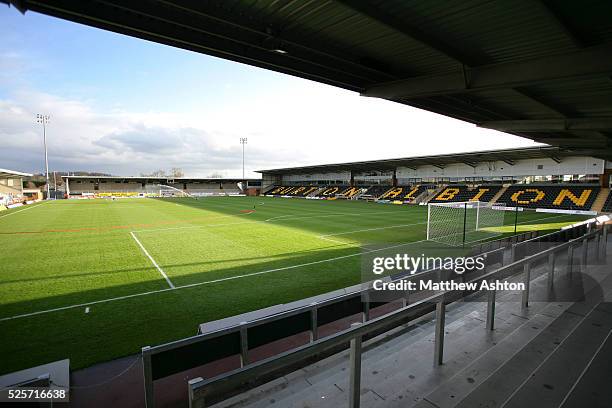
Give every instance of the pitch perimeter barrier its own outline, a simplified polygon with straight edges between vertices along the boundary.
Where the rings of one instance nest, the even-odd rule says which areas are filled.
[[[240,356],[240,367],[250,366],[249,355],[251,349],[302,333],[309,333],[309,344],[313,344],[319,340],[319,328],[324,325],[359,314],[362,322],[368,322],[370,318],[370,310],[389,303],[401,301],[401,308],[406,308],[410,297],[419,294],[415,292],[401,294],[388,301],[370,302],[368,294],[358,289],[353,292],[332,297],[290,310],[286,310],[272,315],[187,338],[154,347],[142,347],[146,407],[150,408],[154,407],[154,381],[228,357]],[[539,237],[530,232],[504,238],[477,246],[478,251],[487,247],[496,248],[480,254],[487,254],[487,266],[503,265],[505,249],[514,242],[513,250],[519,245],[539,239],[550,239],[555,234],[572,235],[573,228]],[[364,339],[369,339],[390,330],[395,327],[399,321],[403,324],[434,311],[434,305],[424,303],[418,298],[401,319],[395,320],[388,325],[378,325],[367,334]],[[302,364],[306,365],[347,348],[349,343],[326,349]],[[441,280],[441,270],[427,270],[411,276],[388,280],[409,279],[426,279],[429,274]],[[474,275],[459,275],[459,280],[466,281],[474,277]],[[257,379],[266,383],[266,378],[262,377]],[[478,275],[487,274],[489,268]],[[268,373],[273,377],[275,373]]]
[[[589,228],[591,228],[592,223],[579,224],[572,228],[564,229],[543,235],[538,235],[534,237],[517,242],[512,244],[512,260],[515,261],[517,260],[541,251],[551,246],[551,244],[559,242],[566,242],[579,236],[584,235]]]
[[[539,231],[529,231],[522,233],[516,234],[494,240],[484,242],[472,247],[475,249],[475,253],[483,253],[501,248],[506,246],[510,244],[514,244],[525,241],[530,240],[539,236]]]
[[[188,391],[190,408],[203,408],[209,403],[214,403],[227,398],[236,390],[241,390],[245,387],[251,388],[257,384],[253,384],[253,379],[270,378],[270,374],[288,367],[294,367],[304,361],[310,361],[326,351],[350,348],[349,391],[349,408],[359,407],[361,346],[362,341],[376,332],[381,332],[405,323],[407,315],[412,315],[415,310],[423,309],[436,312],[436,322],[434,352],[434,362],[439,365],[443,363],[444,341],[444,322],[446,305],[460,300],[480,290],[440,292],[407,306],[382,316],[360,324],[355,324],[346,330],[275,356],[209,379],[195,378],[188,382]],[[571,240],[496,269],[470,281],[478,283],[484,280],[488,282],[505,277],[523,274],[523,282],[527,285],[522,295],[521,308],[527,308],[529,304],[530,273],[533,264],[541,259],[553,259],[570,248],[582,247],[581,266],[586,264],[586,253],[590,240],[595,240],[597,247],[597,257],[606,253],[607,227],[597,228]],[[495,291],[488,291],[486,328],[493,331],[495,320]],[[554,271],[550,269],[548,273],[551,277]],[[569,260],[573,263],[573,256]]]

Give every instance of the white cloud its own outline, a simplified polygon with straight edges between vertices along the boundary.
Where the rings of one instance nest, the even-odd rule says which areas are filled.
[[[81,170],[133,175],[162,168],[181,167],[190,176],[205,176],[215,172],[238,177],[241,173],[241,147],[238,142],[239,137],[248,137],[246,166],[250,176],[256,176],[250,171],[268,168],[432,154],[531,145],[530,141],[502,133],[477,128],[470,124],[384,100],[363,98],[353,93],[303,80],[297,80],[288,86],[207,109],[196,109],[178,114],[163,112],[137,112],[117,109],[99,113],[90,103],[22,89],[0,102],[0,135],[3,147],[0,151],[0,167],[37,172],[43,170],[42,130],[35,120],[35,113],[47,113],[51,115],[48,133],[50,169],[55,170]]]
[[[241,148],[237,142],[240,135],[229,129],[222,134],[189,125],[189,118],[161,113],[134,113],[119,111],[107,113],[97,113],[85,103],[35,92],[18,92],[12,99],[0,100],[0,137],[3,147],[0,151],[0,167],[39,172],[44,168],[43,156],[42,127],[35,120],[36,113],[49,113],[51,117],[47,130],[47,136],[50,166],[50,170],[93,171],[132,175],[163,168],[182,167],[188,175],[201,176],[217,173],[236,177],[241,171]],[[254,170],[272,165],[285,165],[282,156],[257,146],[249,147],[249,168]]]

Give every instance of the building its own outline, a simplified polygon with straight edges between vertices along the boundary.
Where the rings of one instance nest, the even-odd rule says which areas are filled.
[[[24,200],[23,177],[31,177],[32,174],[15,171],[14,170],[0,169],[0,205],[9,205],[20,202]]]
[[[534,147],[462,153],[343,163],[265,170],[261,170],[263,191],[275,185],[319,185],[367,186],[379,184],[392,186],[421,184],[425,183],[442,184],[463,183],[468,184],[493,183],[540,182],[563,182],[596,184],[602,187],[609,187],[612,170],[612,163],[601,158],[576,154],[570,150],[554,147]]]

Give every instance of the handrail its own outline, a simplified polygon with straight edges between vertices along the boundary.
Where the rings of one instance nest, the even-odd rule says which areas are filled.
[[[297,348],[232,371],[207,379],[198,378],[189,381],[189,388],[190,402],[197,400],[203,401],[210,393],[213,386],[217,392],[236,387],[253,379],[267,374],[281,368],[321,353],[359,337],[360,338],[404,318],[407,314],[427,304],[437,303],[442,314],[447,303],[452,303],[470,294],[479,292],[479,290],[460,291],[465,294],[457,299],[452,299],[450,295],[458,291],[443,291],[379,317],[368,321],[339,333],[317,340]],[[601,232],[598,228],[579,237],[516,261],[468,281],[468,283],[474,283],[491,280],[505,272],[517,270],[509,276],[516,276],[524,270],[517,267],[528,265],[539,259],[573,246],[577,244],[583,244],[593,237],[598,236]],[[439,356],[441,363],[441,350]],[[441,336],[445,335],[441,330]]]

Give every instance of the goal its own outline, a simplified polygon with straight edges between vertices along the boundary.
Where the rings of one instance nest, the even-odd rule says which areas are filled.
[[[504,205],[473,201],[468,202],[438,203],[428,203],[427,236],[427,240],[434,241],[453,246],[458,246],[489,239],[501,235],[504,222]]]
[[[180,189],[170,186],[162,184],[157,184],[150,187],[153,187],[149,189],[151,193],[160,197],[189,197],[196,198],[195,196]]]

